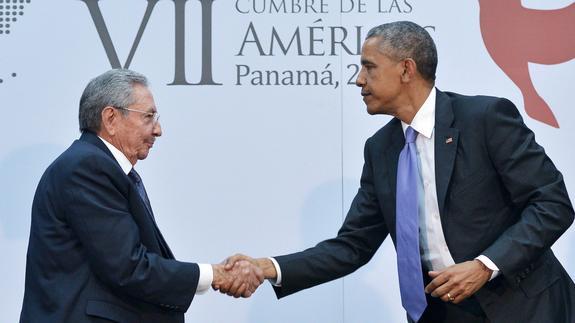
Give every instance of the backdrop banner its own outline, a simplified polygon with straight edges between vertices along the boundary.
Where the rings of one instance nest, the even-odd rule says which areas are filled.
[[[44,169],[78,137],[78,106],[80,95],[90,79],[111,68],[129,68],[147,75],[160,113],[163,132],[147,159],[136,164],[151,200],[159,227],[179,260],[214,264],[239,251],[258,258],[298,251],[335,235],[359,186],[365,140],[389,121],[389,116],[369,116],[355,83],[360,67],[360,47],[370,27],[397,20],[411,20],[425,27],[437,43],[439,62],[436,86],[441,90],[506,97],[515,103],[538,140],[563,174],[573,203],[575,194],[575,170],[571,148],[575,137],[574,85],[575,81],[575,3],[571,0],[479,0],[473,1],[369,0],[0,0],[0,113],[5,138],[0,145],[0,252],[4,258],[0,267],[0,322],[18,322],[22,302],[31,205],[36,186]],[[404,322],[406,316],[400,302],[395,253],[388,238],[370,263],[348,277],[310,289],[278,301],[267,282],[250,299],[238,300],[212,292],[196,297],[185,317],[192,323],[347,323]],[[571,229],[552,247],[571,275],[575,278],[575,229]]]

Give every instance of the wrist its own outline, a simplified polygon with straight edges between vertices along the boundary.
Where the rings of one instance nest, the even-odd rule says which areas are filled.
[[[223,282],[223,272],[224,270],[223,265],[219,264],[212,264],[213,275],[212,286],[218,286],[222,284]]]
[[[482,261],[478,259],[474,259],[474,261],[478,263],[482,271],[486,272],[488,274],[490,278],[494,270],[489,269]]]
[[[275,267],[270,259],[266,258],[258,258],[260,259],[255,259],[255,262],[258,267],[263,271],[265,279],[271,279],[273,280],[277,279],[277,273]]]

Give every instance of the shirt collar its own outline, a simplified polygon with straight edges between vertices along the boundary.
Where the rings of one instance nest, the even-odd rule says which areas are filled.
[[[110,143],[105,140],[99,136],[98,137],[99,139],[103,141],[103,142],[110,151],[126,175],[130,172],[133,167],[132,165],[126,156],[118,149]]]
[[[435,121],[436,90],[434,86],[430,93],[425,101],[414,117],[410,125],[409,125],[402,121],[402,126],[404,134],[408,126],[410,126],[416,131],[428,139],[431,139],[434,127]]]

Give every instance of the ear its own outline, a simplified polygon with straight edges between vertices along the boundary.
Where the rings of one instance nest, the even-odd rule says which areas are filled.
[[[119,114],[117,110],[110,106],[107,106],[102,110],[101,115],[101,131],[106,132],[109,136],[114,136],[116,131],[118,118],[119,118]]]
[[[414,60],[410,58],[405,58],[402,63],[403,71],[401,78],[402,82],[407,83],[408,83],[414,79],[418,72],[416,63]]]

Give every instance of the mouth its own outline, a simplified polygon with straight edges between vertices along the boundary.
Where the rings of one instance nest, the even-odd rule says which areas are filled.
[[[362,91],[361,94],[363,98],[364,103],[366,100],[367,102],[367,100],[371,94],[372,93]]]

